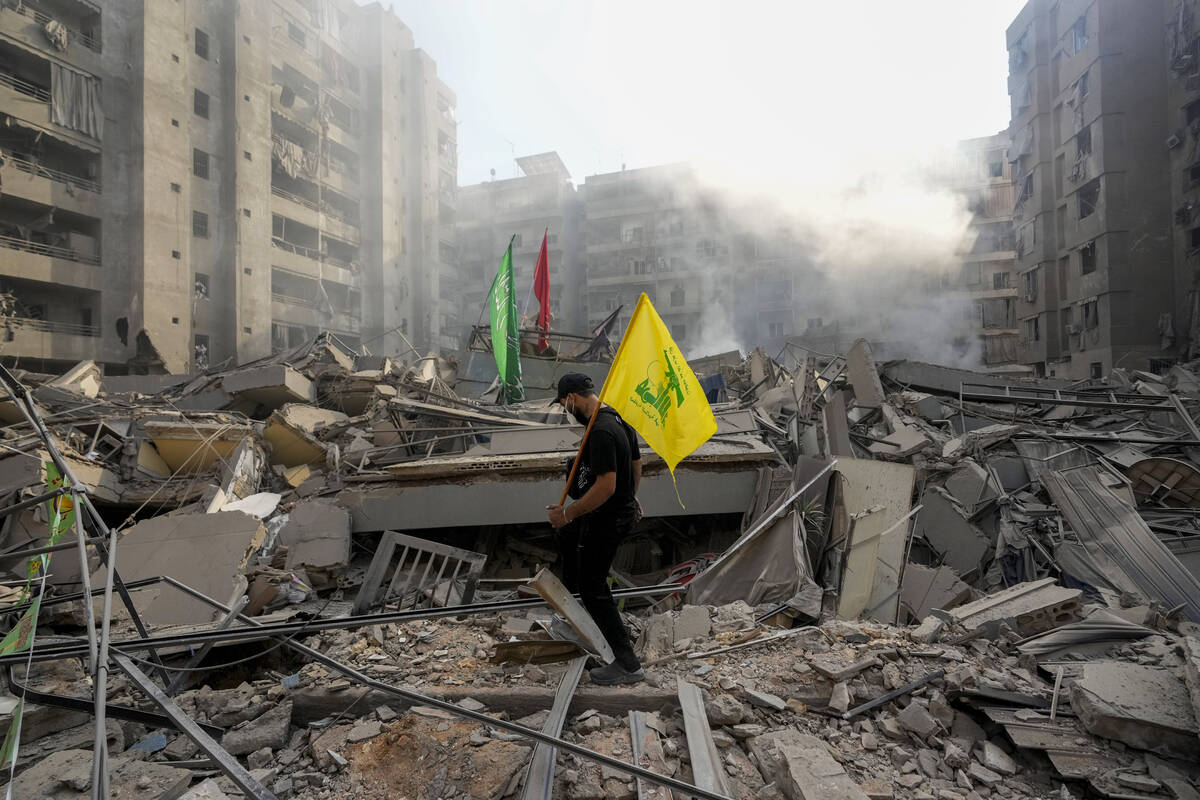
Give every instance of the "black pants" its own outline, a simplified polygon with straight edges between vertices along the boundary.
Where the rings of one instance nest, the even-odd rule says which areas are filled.
[[[606,580],[619,544],[629,535],[633,523],[606,523],[590,520],[586,516],[559,530],[560,556],[562,560],[564,585],[572,592],[580,595],[583,604],[612,648],[617,664],[630,671],[640,668],[640,663],[631,646],[629,633],[623,622]]]

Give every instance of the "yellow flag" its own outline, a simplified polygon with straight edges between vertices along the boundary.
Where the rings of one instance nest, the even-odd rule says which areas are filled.
[[[676,465],[711,437],[718,430],[715,418],[698,380],[670,335],[667,328],[644,292],[639,299],[602,389],[599,399],[616,410],[666,462],[672,474]]]

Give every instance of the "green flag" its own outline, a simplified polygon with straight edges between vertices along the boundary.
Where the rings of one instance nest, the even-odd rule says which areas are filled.
[[[488,304],[493,352],[502,386],[502,395],[507,403],[517,402],[524,399],[519,350],[519,334],[512,261],[512,239],[510,241],[488,295]]]

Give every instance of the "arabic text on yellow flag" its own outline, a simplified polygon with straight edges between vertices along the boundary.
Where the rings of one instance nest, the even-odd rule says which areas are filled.
[[[717,423],[699,382],[644,292],[640,297],[601,392],[600,400],[616,410],[666,462],[672,474],[676,465],[711,437],[717,431]]]

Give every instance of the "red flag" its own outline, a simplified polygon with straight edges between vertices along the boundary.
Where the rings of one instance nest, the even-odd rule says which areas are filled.
[[[543,333],[539,333],[538,346],[539,351],[545,351],[549,345],[550,315],[550,294],[549,271],[547,241],[548,231],[547,227],[542,243],[534,274],[534,293],[539,302],[540,306],[537,322],[537,328]]]

